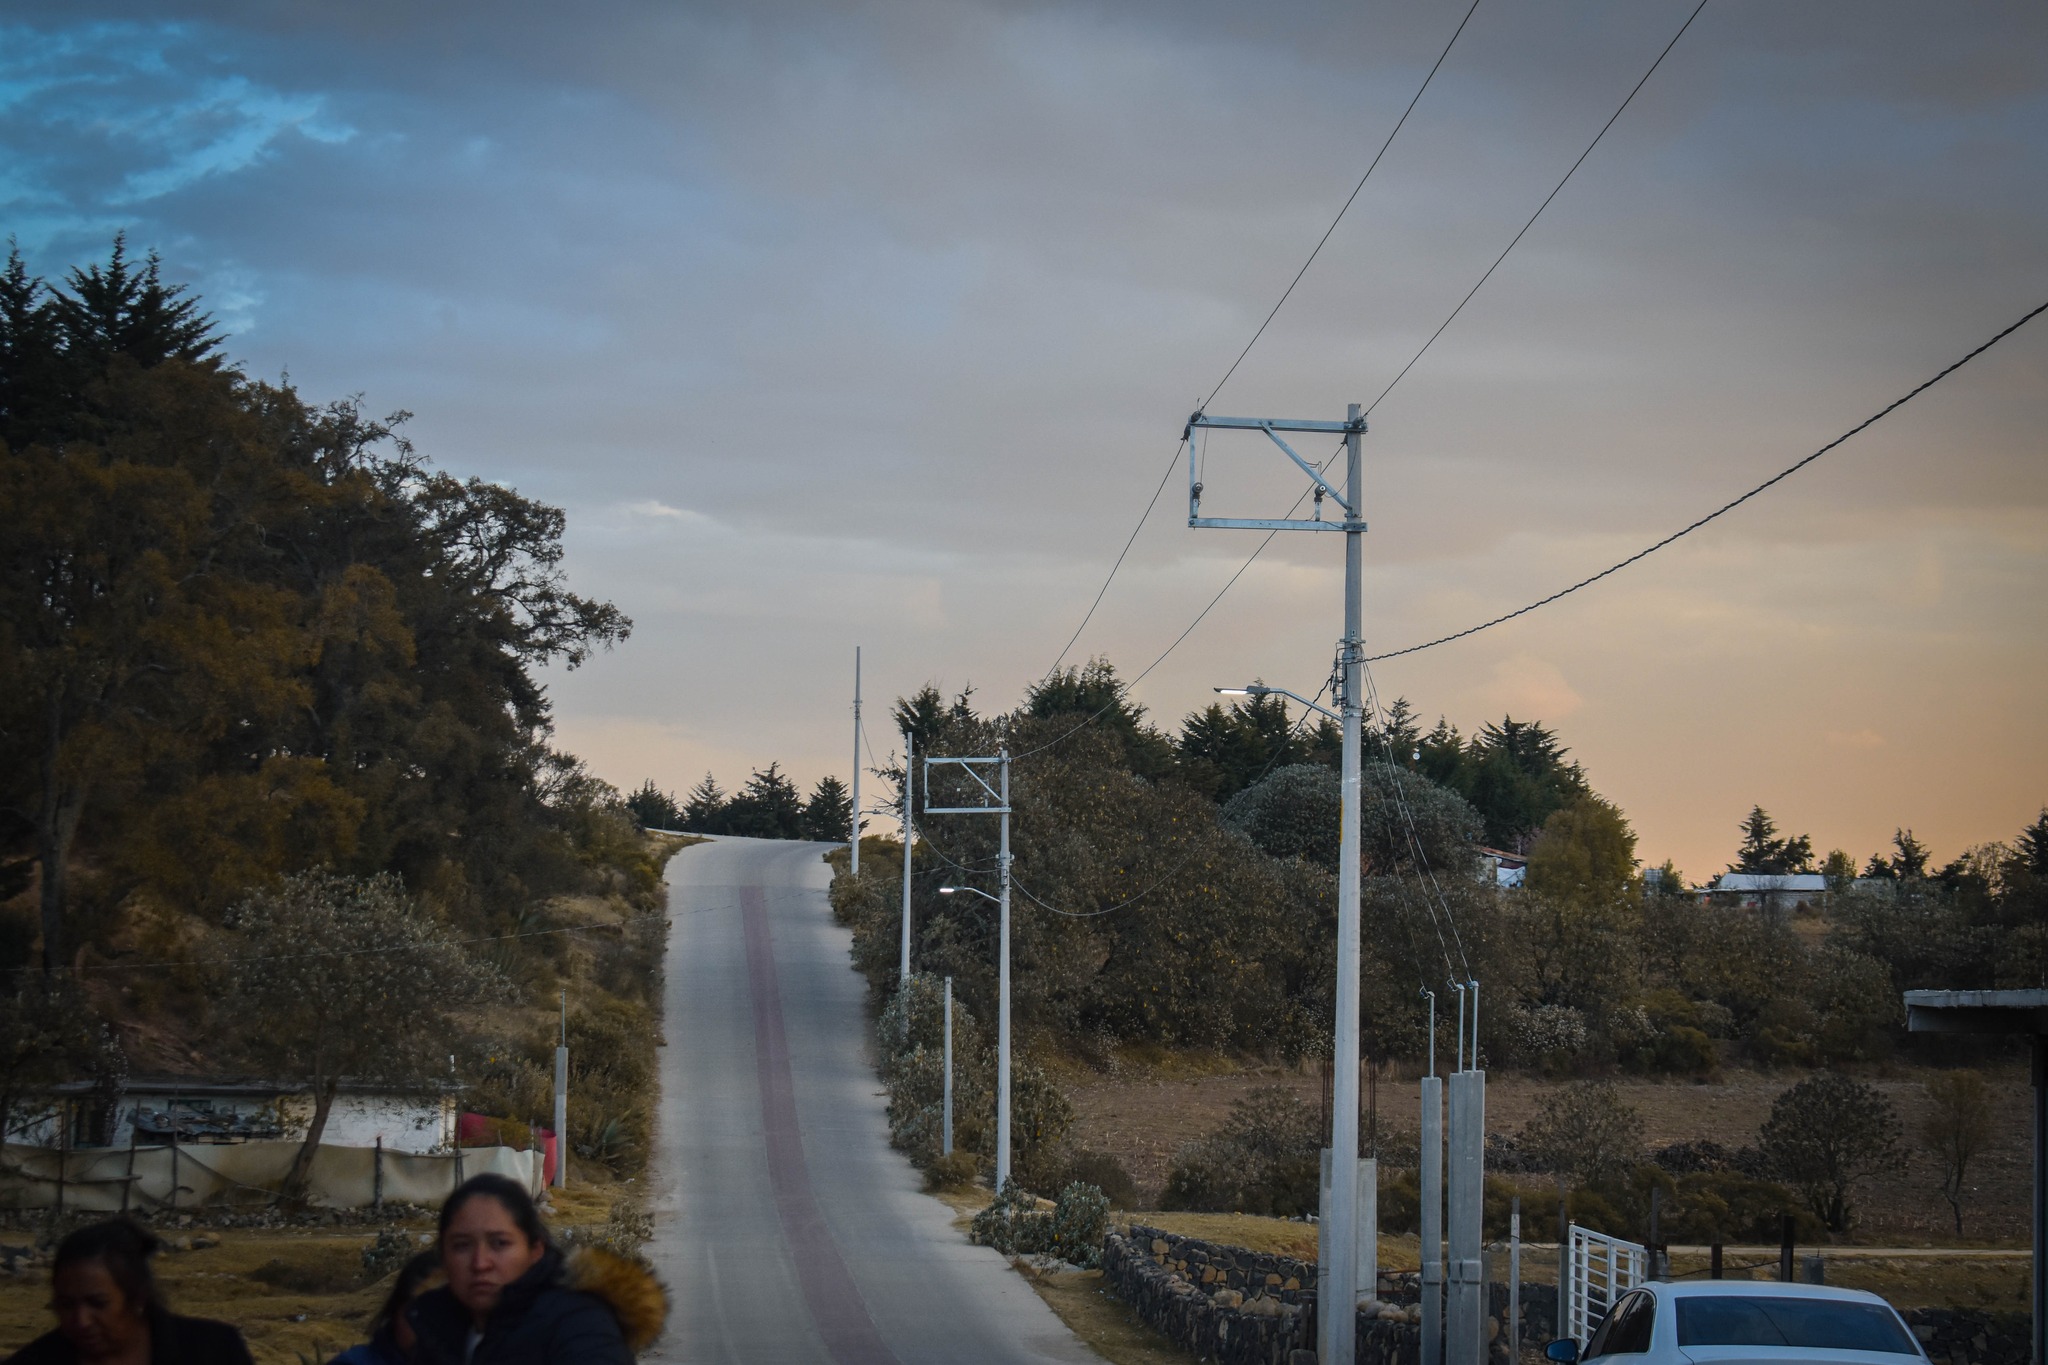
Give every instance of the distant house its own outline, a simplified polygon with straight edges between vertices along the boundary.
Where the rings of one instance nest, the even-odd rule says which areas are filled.
[[[1722,874],[1698,893],[1705,903],[1780,911],[1811,907],[1824,907],[1829,889],[1828,877],[1818,873],[1774,874],[1728,872]]]
[[[131,1077],[113,1094],[88,1082],[68,1082],[50,1089],[51,1113],[22,1132],[20,1141],[39,1146],[118,1147],[169,1144],[217,1144],[305,1138],[314,1110],[313,1094],[296,1083],[255,1078]],[[422,1153],[452,1149],[457,1139],[457,1088],[444,1083],[419,1091],[343,1079],[339,1085],[322,1137],[323,1144],[350,1147],[383,1146],[390,1150]]]
[[[1496,886],[1506,888],[1520,888],[1524,885],[1527,861],[1525,856],[1504,850],[1478,845],[1475,850],[1480,862],[1480,873],[1482,880],[1490,876]]]

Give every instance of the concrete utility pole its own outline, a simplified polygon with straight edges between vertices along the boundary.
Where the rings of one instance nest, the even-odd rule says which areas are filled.
[[[860,788],[861,760],[861,648],[856,645],[855,685],[853,707],[853,764],[851,772],[850,806],[851,816],[849,870],[851,876],[858,878],[860,859],[861,817]]]
[[[912,732],[904,730],[905,756],[902,821],[903,859],[899,977],[899,990],[906,989],[910,974],[911,934],[913,809],[914,803],[914,770],[912,758],[914,740]],[[906,1009],[904,1017],[907,1030],[908,1014]]]
[[[947,976],[944,980],[943,1061],[942,1154],[950,1157],[953,1151],[953,977]]]
[[[1342,817],[1340,846],[1331,1151],[1330,1218],[1319,1226],[1319,1256],[1334,1302],[1318,1304],[1320,1365],[1351,1365],[1355,1358],[1355,1287],[1358,1280],[1360,1007],[1360,911],[1361,735],[1363,708],[1362,587],[1362,437],[1367,425],[1360,405],[1353,403],[1342,422],[1191,416],[1185,432],[1189,463],[1189,526],[1196,528],[1342,532],[1345,538],[1344,620],[1338,662],[1342,747]],[[1204,517],[1199,513],[1202,488],[1197,469],[1197,430],[1237,429],[1262,433],[1312,481],[1315,512],[1313,519],[1249,519]],[[1341,490],[1287,444],[1281,432],[1338,434],[1345,442],[1345,487]],[[1334,499],[1344,516],[1340,522],[1322,520],[1324,498]]]
[[[998,1030],[997,1139],[995,1187],[999,1193],[1011,1177],[1011,949],[1010,758],[1006,744],[995,758],[927,758],[927,814],[993,814],[1000,817],[1000,895],[994,898],[971,887],[942,886],[942,895],[964,890],[997,902],[999,909],[999,1005]],[[930,769],[945,765],[958,766],[993,804],[936,807],[929,805]],[[992,786],[978,769],[993,766],[999,769],[999,786]]]
[[[561,992],[561,1015],[559,1041],[555,1057],[554,1098],[554,1115],[556,1150],[556,1162],[553,1184],[555,1188],[565,1188],[568,1143],[566,1139],[567,1119],[568,1053],[566,1039],[566,988]]]

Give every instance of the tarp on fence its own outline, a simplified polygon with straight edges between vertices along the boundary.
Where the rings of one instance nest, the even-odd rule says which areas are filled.
[[[302,1144],[289,1141],[257,1141],[234,1144],[188,1144],[70,1151],[10,1144],[0,1147],[0,1209],[70,1209],[100,1212],[264,1205],[276,1195]],[[379,1201],[436,1205],[462,1180],[488,1171],[518,1180],[537,1196],[543,1191],[541,1153],[506,1147],[469,1148],[441,1155],[323,1145],[316,1149],[306,1193],[307,1202],[316,1207],[361,1208]]]

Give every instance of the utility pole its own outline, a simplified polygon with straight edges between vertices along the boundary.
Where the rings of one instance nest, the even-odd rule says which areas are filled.
[[[855,685],[853,707],[853,763],[851,773],[850,805],[851,813],[849,872],[855,879],[859,876],[861,825],[860,782],[861,764],[861,647],[856,645]]]
[[[1000,816],[1000,895],[993,898],[971,888],[941,888],[942,893],[963,889],[997,902],[999,908],[998,965],[999,983],[996,1186],[999,1193],[1009,1181],[1011,1169],[1011,950],[1010,757],[1005,744],[996,757],[960,758],[927,758],[927,815],[959,814],[994,815]],[[944,765],[956,765],[978,786],[987,800],[982,804],[941,807],[929,806],[930,769]],[[999,770],[999,786],[991,786],[979,769],[992,766]]]
[[[953,1148],[953,977],[947,976],[944,981],[943,1048],[944,1070],[942,1124],[942,1155],[951,1156]]]
[[[553,1184],[557,1188],[566,1188],[566,1166],[568,1146],[566,1137],[567,1119],[568,1051],[566,1040],[566,989],[562,989],[561,996],[560,1034],[555,1058],[554,1117],[556,1144],[556,1161]]]
[[[913,733],[907,729],[903,732],[905,748],[902,824],[903,858],[899,973],[899,991],[907,989],[911,968],[912,847],[914,808],[914,769],[912,761]],[[908,1025],[908,1011],[906,1007],[904,1018],[906,1032]]]
[[[1342,816],[1340,848],[1329,1219],[1319,1225],[1319,1260],[1326,1268],[1332,1302],[1318,1304],[1320,1365],[1352,1365],[1355,1358],[1355,1290],[1358,1266],[1360,1013],[1360,750],[1363,707],[1362,590],[1362,437],[1367,425],[1360,405],[1353,403],[1343,422],[1191,416],[1185,431],[1189,462],[1189,527],[1199,528],[1342,532],[1345,538],[1344,622],[1338,661],[1342,743]],[[1313,481],[1314,519],[1247,519],[1202,517],[1196,429],[1243,429],[1262,433]],[[1281,432],[1339,434],[1345,441],[1345,486],[1341,491],[1288,445]],[[1334,499],[1344,516],[1340,522],[1322,520],[1324,498]]]

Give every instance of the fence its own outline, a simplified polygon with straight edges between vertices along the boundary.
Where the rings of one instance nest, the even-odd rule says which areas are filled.
[[[1568,1288],[1564,1333],[1584,1347],[1618,1297],[1645,1280],[1646,1247],[1574,1225],[1569,1226],[1568,1257]]]
[[[69,1151],[9,1144],[0,1149],[0,1209],[103,1212],[261,1206],[274,1200],[303,1144],[290,1141],[254,1141],[235,1144],[183,1144]],[[543,1190],[540,1153],[508,1147],[475,1148],[432,1154],[325,1145],[316,1148],[305,1193],[307,1204],[329,1208],[358,1208],[393,1202],[434,1205],[468,1177],[489,1172],[519,1180],[538,1196]]]

